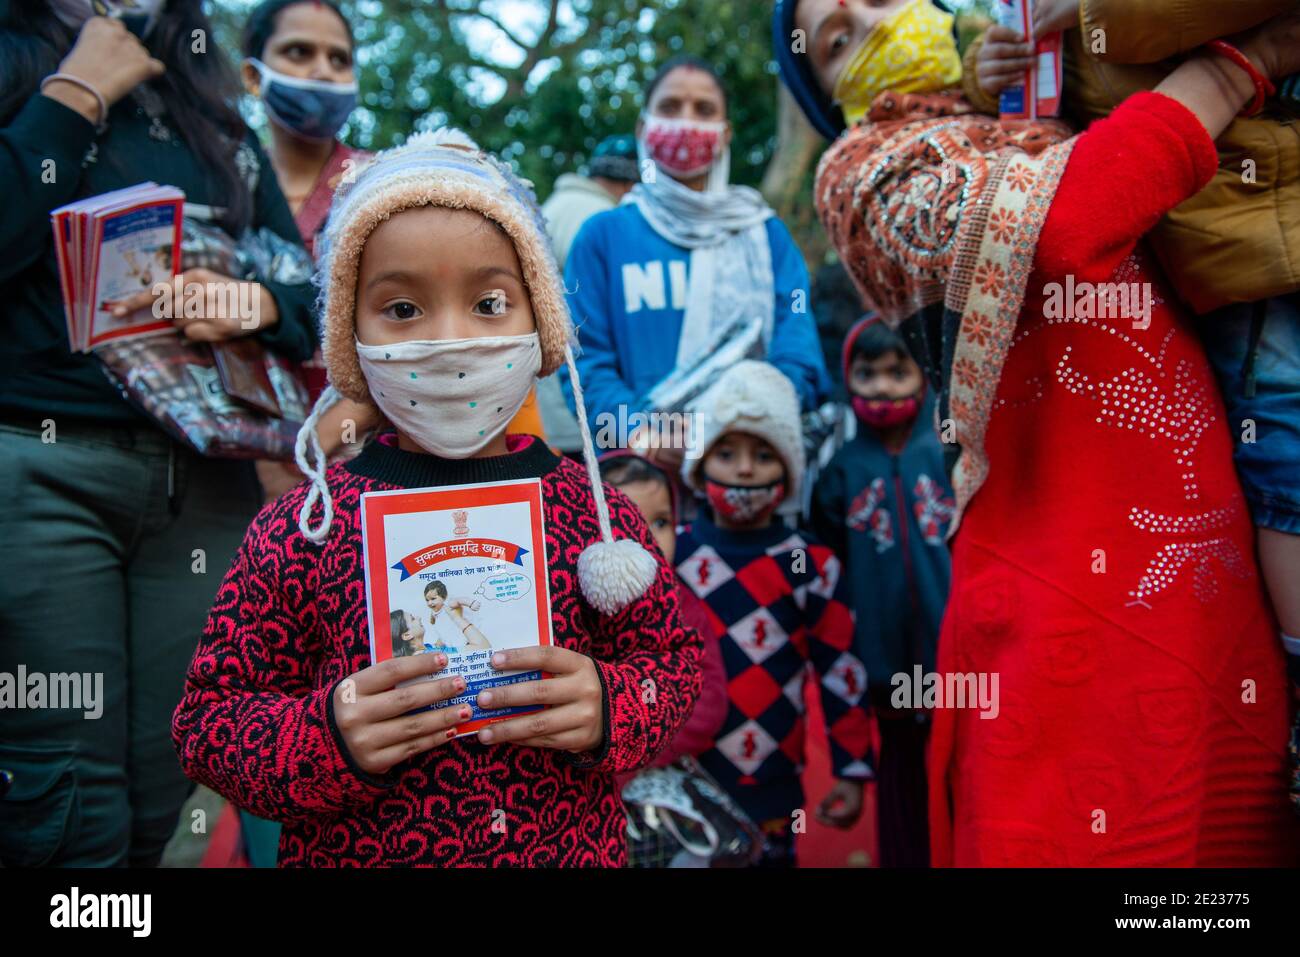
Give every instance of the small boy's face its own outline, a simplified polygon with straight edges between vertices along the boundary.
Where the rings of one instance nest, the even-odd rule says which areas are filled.
[[[716,482],[728,485],[758,487],[767,486],[784,478],[785,468],[783,461],[774,448],[764,439],[743,432],[731,432],[725,434],[716,441],[705,456],[702,467],[706,477]]]
[[[799,0],[794,23],[806,39],[806,47],[818,84],[826,95],[830,95],[843,68],[866,37],[875,27],[905,5],[910,0]]]
[[[368,237],[360,258],[357,288],[356,321],[358,339],[366,345],[384,345],[413,340],[440,340],[529,334],[537,330],[522,271],[513,243],[503,232],[478,212],[426,206],[405,210],[380,223]]]
[[[668,563],[673,565],[675,554],[676,533],[673,515],[671,495],[667,486],[661,481],[640,481],[619,486],[621,490],[632,500],[645,519],[655,540]]]
[[[890,351],[872,360],[862,356],[855,356],[850,363],[847,387],[851,394],[870,399],[901,399],[918,394],[923,386],[923,378],[920,368],[911,357]]]

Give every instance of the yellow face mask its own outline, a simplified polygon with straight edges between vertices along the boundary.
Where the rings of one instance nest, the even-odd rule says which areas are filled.
[[[952,31],[954,17],[940,10],[929,0],[911,0],[870,32],[841,72],[833,90],[833,98],[841,106],[847,125],[855,125],[868,111],[875,98],[887,89],[903,93],[936,91],[958,85],[962,74],[962,65]]]

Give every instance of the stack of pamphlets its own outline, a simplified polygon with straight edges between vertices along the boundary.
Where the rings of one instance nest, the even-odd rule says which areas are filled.
[[[118,318],[111,313],[114,306],[161,283],[169,283],[179,268],[184,194],[175,188],[149,182],[83,199],[54,210],[51,216],[70,345],[73,351],[86,352],[106,342],[125,340],[176,328],[170,320],[155,316],[151,308],[141,308]]]

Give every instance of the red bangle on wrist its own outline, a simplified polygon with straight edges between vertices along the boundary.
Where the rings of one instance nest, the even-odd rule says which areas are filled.
[[[1240,49],[1221,39],[1214,39],[1205,44],[1208,50],[1230,60],[1248,74],[1255,88],[1255,96],[1251,103],[1238,114],[1244,117],[1252,117],[1258,114],[1262,108],[1266,98],[1276,95],[1276,87],[1250,60]]]

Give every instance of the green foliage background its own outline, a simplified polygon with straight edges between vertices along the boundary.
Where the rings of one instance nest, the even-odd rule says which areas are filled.
[[[598,142],[610,133],[631,132],[643,102],[643,91],[661,61],[680,53],[693,53],[718,66],[730,96],[730,118],[734,128],[732,181],[757,186],[776,145],[778,76],[771,52],[770,0],[341,0],[356,33],[361,105],[342,135],[352,145],[375,150],[399,143],[412,131],[450,124],[465,128],[484,147],[511,161],[545,199],[559,174],[581,168]],[[222,48],[237,52],[239,32],[254,0],[214,0],[211,9]],[[797,237],[817,244],[810,201],[789,224]],[[988,0],[962,0],[958,5],[969,8]],[[261,119],[255,106],[248,113],[255,124]]]
[[[631,131],[642,104],[642,91],[660,61],[687,51],[719,65],[731,96],[731,119],[735,128],[733,180],[757,185],[774,143],[777,76],[770,52],[770,3],[765,0],[549,0],[507,4],[459,0],[346,0],[341,4],[356,29],[362,106],[344,136],[353,145],[375,149],[401,142],[411,131],[449,123],[465,128],[485,147],[508,159],[546,195],[557,175],[583,165],[596,144],[609,133]],[[219,40],[226,49],[236,49],[238,32],[250,3],[230,0],[213,6]],[[483,51],[501,33],[491,17],[532,47],[525,51],[505,40]],[[495,52],[525,55],[518,67],[492,59]],[[512,11],[531,5],[536,17],[509,19]],[[554,7],[557,21],[552,32],[538,31]]]

